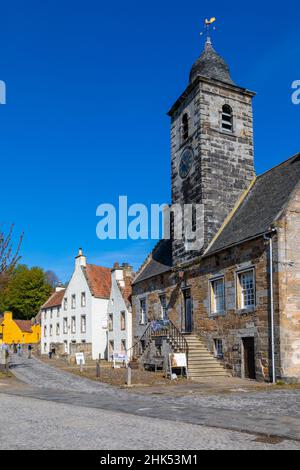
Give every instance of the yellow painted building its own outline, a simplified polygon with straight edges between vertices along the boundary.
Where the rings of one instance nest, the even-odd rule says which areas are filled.
[[[19,344],[30,344],[39,343],[41,336],[41,329],[40,324],[34,324],[29,320],[14,320],[12,312],[5,312],[4,317],[0,319],[0,344]]]

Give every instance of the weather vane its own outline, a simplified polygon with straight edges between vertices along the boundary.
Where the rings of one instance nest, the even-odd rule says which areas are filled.
[[[212,25],[215,23],[216,19],[217,18],[213,17],[209,19],[205,19],[205,30],[200,33],[200,37],[201,36],[205,34],[206,34],[207,42],[210,42],[210,35],[211,29],[215,30],[216,28]]]

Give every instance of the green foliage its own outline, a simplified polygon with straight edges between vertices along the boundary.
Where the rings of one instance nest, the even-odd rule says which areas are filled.
[[[8,310],[13,312],[14,318],[25,319],[30,319],[38,314],[39,310],[42,305],[50,296],[52,288],[47,279],[45,273],[42,268],[36,267],[29,268],[25,265],[18,265],[14,271],[6,288],[0,292],[0,311]]]

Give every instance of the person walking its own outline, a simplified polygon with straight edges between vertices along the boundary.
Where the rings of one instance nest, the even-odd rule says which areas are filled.
[[[20,343],[19,342],[17,346],[18,356],[20,356],[21,358],[22,354],[22,347]]]
[[[30,343],[28,346],[28,359],[31,359],[32,355],[32,347]]]

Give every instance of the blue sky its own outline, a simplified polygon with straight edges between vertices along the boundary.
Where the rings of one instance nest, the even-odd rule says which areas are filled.
[[[300,47],[298,23],[300,10],[299,2],[291,2],[285,11],[282,5],[254,0],[250,4],[231,1],[229,10],[228,3],[221,1],[202,2],[198,0],[124,1],[116,0],[112,2],[65,0],[47,2],[11,0],[1,4],[0,53],[0,79],[7,83],[7,104],[0,107],[1,202],[0,223],[4,228],[14,221],[17,233],[25,232],[22,254],[22,262],[54,270],[62,280],[67,280],[73,268],[73,259],[79,246],[83,247],[89,261],[109,266],[115,261],[129,261],[137,268],[155,242],[99,241],[96,237],[96,207],[103,202],[117,203],[118,195],[128,195],[129,203],[161,203],[170,201],[170,158],[168,110],[187,85],[190,67],[203,48],[203,40],[199,35],[205,17],[216,16],[218,20],[213,42],[216,49],[230,64],[232,76],[237,83],[258,93],[254,101],[256,170],[259,174],[300,150],[299,133],[300,107],[291,104],[291,83],[300,77],[299,65]]]

